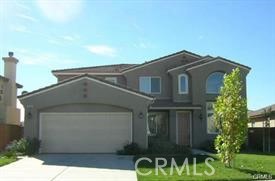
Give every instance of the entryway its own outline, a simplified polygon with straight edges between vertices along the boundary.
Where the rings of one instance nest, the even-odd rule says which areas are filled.
[[[191,126],[192,128],[191,119],[191,112],[189,111],[177,111],[176,116],[176,126],[177,130],[176,143],[180,145],[188,146],[192,146],[192,139],[191,134],[192,136],[192,131]]]

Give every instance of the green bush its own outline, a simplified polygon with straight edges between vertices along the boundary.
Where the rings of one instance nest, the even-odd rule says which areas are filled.
[[[133,142],[133,143],[128,144],[124,146],[122,150],[118,150],[117,153],[117,154],[122,155],[136,155],[141,154],[142,150],[139,146],[138,144]]]
[[[37,139],[30,139],[32,140],[28,140],[28,146],[26,150],[26,155],[33,155],[37,153],[38,153],[40,146],[40,141]]]
[[[191,153],[191,151],[189,147],[179,145],[166,141],[155,141],[149,145],[149,148],[145,150],[145,149],[140,148],[138,144],[137,143],[133,143],[125,145],[122,150],[117,151],[117,154],[122,155],[130,155],[149,154],[177,154],[190,155]]]
[[[205,151],[213,153],[217,153],[216,149],[215,148],[214,141],[213,141],[207,140],[209,141],[205,141],[200,145],[200,149],[204,150]]]
[[[40,145],[40,141],[37,139],[29,139],[22,138],[22,139],[13,141],[6,147],[6,151],[8,152],[12,152],[21,155],[32,155],[38,153],[38,152]]]

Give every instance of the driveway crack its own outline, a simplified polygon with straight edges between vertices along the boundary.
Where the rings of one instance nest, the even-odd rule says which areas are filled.
[[[66,166],[63,170],[50,180],[51,181],[53,181],[59,176],[66,171],[69,167],[70,166]]]

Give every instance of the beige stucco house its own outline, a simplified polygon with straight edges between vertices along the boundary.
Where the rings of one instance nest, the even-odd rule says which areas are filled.
[[[20,111],[17,107],[17,90],[18,88],[22,88],[22,85],[16,83],[16,65],[19,61],[17,59],[13,57],[13,52],[9,52],[9,57],[4,57],[2,58],[4,62],[4,76],[0,76],[0,124],[6,124],[19,125],[20,123]]]
[[[56,78],[58,83],[18,96],[25,109],[25,137],[41,139],[41,152],[46,153],[112,153],[122,148],[125,144],[133,142],[138,143],[142,148],[147,148],[150,142],[158,140],[171,142],[177,144],[197,148],[213,138],[218,134],[213,122],[213,105],[223,83],[224,74],[229,73],[235,68],[240,67],[243,84],[243,96],[246,97],[246,77],[251,68],[221,57],[203,56],[185,50],[139,64],[120,64],[57,70],[51,71]]]

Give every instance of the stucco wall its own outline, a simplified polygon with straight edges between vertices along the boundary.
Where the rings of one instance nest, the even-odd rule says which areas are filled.
[[[112,111],[131,110],[133,114],[133,141],[138,143],[143,147],[147,147],[147,117],[144,115],[147,115],[147,108],[151,101],[142,97],[138,96],[95,82],[85,78],[63,86],[49,91],[44,93],[35,95],[31,97],[19,100],[24,105],[26,113],[25,130],[25,137],[34,137],[38,138],[39,134],[39,112],[48,111],[72,111],[70,110],[79,111],[86,111],[93,109],[99,111],[99,110],[103,111],[107,110]],[[141,112],[144,116],[142,117],[138,116]],[[76,107],[81,104],[81,108],[76,108]],[[28,117],[29,113],[31,113],[31,118]],[[86,88],[87,92],[84,91]],[[87,97],[84,96],[86,93]]]

